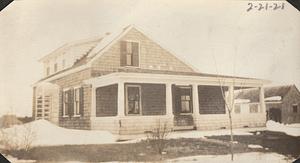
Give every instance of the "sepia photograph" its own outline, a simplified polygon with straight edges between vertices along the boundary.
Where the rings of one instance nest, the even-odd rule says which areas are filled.
[[[0,23],[0,163],[72,163],[121,162],[234,163],[300,163],[300,26],[299,1],[272,0],[231,0],[227,1],[211,0],[1,0]]]

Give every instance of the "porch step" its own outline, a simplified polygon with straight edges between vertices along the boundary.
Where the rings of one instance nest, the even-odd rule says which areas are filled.
[[[196,129],[195,126],[174,126],[173,130],[176,131],[190,130],[195,130]]]

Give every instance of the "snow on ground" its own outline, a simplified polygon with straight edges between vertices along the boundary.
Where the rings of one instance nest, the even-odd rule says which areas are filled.
[[[261,149],[264,148],[260,145],[249,144],[248,147],[250,148],[257,149]]]
[[[68,129],[56,126],[48,121],[44,120],[38,120],[22,125],[17,125],[7,129],[4,129],[2,135],[0,132],[0,137],[6,137],[10,142],[14,142],[19,143],[23,142],[26,137],[32,140],[32,146],[43,146],[62,145],[66,145],[70,144],[74,145],[79,144],[100,144],[111,143],[116,142],[116,137],[109,132],[105,131],[87,130],[82,130]]]
[[[267,121],[266,127],[267,125],[267,130],[272,131],[283,132],[288,135],[293,136],[300,136],[300,124],[296,124],[286,125],[282,124],[272,121]]]
[[[167,137],[171,139],[178,138],[204,138],[207,136],[217,136],[226,135],[230,135],[230,130],[228,129],[222,129],[218,130],[202,131],[195,130],[191,131],[173,132]],[[254,135],[249,131],[254,131],[254,128],[250,129],[251,128],[245,128],[241,129],[234,129],[233,131],[234,135]],[[260,128],[255,128],[255,129],[259,130],[263,130]]]
[[[228,129],[219,129],[219,130],[201,131],[197,130],[187,131],[181,131],[171,132],[167,137],[167,139],[171,139],[188,138],[203,138],[211,136],[215,136],[230,135],[230,130]],[[233,129],[234,136],[235,135],[252,135],[254,134],[249,132],[259,131],[262,131],[267,129],[264,127],[260,127],[258,128],[247,128]],[[138,142],[142,140],[146,140],[148,138],[145,136],[131,140],[120,142],[118,143],[134,143]]]
[[[198,163],[196,162],[215,163],[254,163],[252,162],[259,163],[285,163],[293,161],[291,160],[287,161],[287,159],[285,156],[275,153],[264,153],[256,152],[252,152],[250,153],[246,153],[234,154],[234,159],[235,160],[231,161],[231,155],[204,155],[185,157],[179,158],[166,161],[167,162],[175,162],[180,163],[193,162]]]
[[[248,99],[234,99],[234,102],[237,103],[249,103],[251,101]]]
[[[269,97],[265,98],[265,101],[280,101],[282,99],[281,96],[271,96],[273,97]]]
[[[34,163],[37,161],[33,160],[20,160],[16,158],[9,155],[4,155],[4,157],[12,163]]]

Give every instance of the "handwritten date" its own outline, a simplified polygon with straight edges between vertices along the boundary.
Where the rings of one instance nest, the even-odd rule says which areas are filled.
[[[248,3],[248,7],[246,11],[248,12],[252,10],[262,11],[263,10],[283,10],[285,5],[285,3],[284,2],[280,3],[270,3],[267,2],[263,3]]]

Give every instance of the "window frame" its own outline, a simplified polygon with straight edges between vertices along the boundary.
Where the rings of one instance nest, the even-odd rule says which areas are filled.
[[[142,115],[142,97],[140,96],[142,96],[141,92],[142,94],[141,89],[141,85],[130,84],[126,84],[125,87],[125,109],[126,113],[125,111],[126,114],[124,115],[129,116],[138,116]],[[128,97],[128,88],[130,87],[134,87],[139,89],[139,112],[140,113],[136,114],[129,113],[129,109],[128,102],[129,102]]]
[[[46,69],[46,76],[49,76],[50,74],[50,66],[47,66]]]
[[[191,86],[178,86],[179,89],[187,89],[191,92],[190,93],[189,95],[182,95],[180,93],[180,115],[188,115],[193,114],[194,110],[193,112],[193,90]],[[188,101],[189,103],[189,112],[183,112],[182,107],[182,101]],[[182,96],[184,96],[186,98],[188,96],[189,96],[190,99],[188,100],[184,99],[186,100],[182,100]]]
[[[241,110],[242,106],[241,105],[243,104],[234,104],[234,113],[237,114],[241,114]],[[237,111],[238,109],[238,113]]]
[[[56,63],[55,62],[53,66],[54,68],[54,72],[55,74],[58,70],[58,64]]]
[[[298,104],[292,104],[292,113],[298,113]],[[295,112],[295,110],[296,110],[296,111]]]
[[[66,106],[68,106],[70,101],[68,100],[69,98],[68,91],[72,89],[70,88],[64,88],[62,94],[63,92],[63,102],[62,100],[63,104],[63,111],[62,109],[63,112],[62,117],[69,117],[70,116],[69,111],[70,108],[68,108],[68,114],[66,114]],[[66,99],[66,95],[68,95],[67,97]],[[67,103],[66,101],[67,98]]]
[[[79,117],[81,116],[80,111],[80,104],[81,106],[80,100],[81,102],[80,97],[80,89],[83,87],[78,86],[73,88],[74,92],[73,97],[73,117]],[[76,99],[76,92],[78,89],[78,109],[76,103],[77,102]],[[78,115],[77,113],[78,110]]]
[[[136,40],[123,40],[123,42],[126,42],[126,50],[125,61],[125,65],[122,67],[140,67],[140,58],[141,50],[140,41]],[[133,56],[133,51],[131,54],[131,65],[127,65],[127,54],[128,56],[127,47],[127,43],[131,43],[131,47],[132,45],[132,43],[137,43],[138,45],[138,65],[136,66],[133,65],[133,59],[134,61]]]
[[[259,105],[259,104],[254,103],[250,103],[249,106],[249,112],[250,114],[254,114],[259,113],[260,110]],[[251,106],[252,106],[255,105],[256,107],[256,111],[254,112],[251,111]]]

